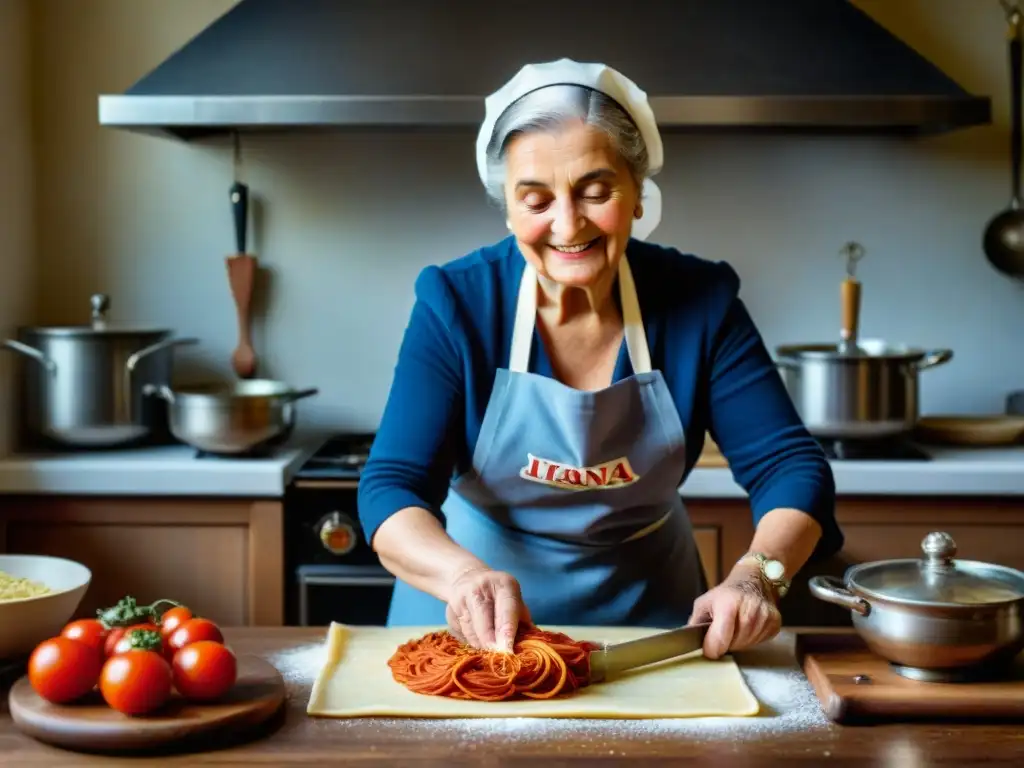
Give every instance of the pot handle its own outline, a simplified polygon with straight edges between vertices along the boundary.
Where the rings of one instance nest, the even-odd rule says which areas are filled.
[[[318,394],[318,388],[309,388],[309,389],[293,391],[282,396],[285,401],[292,402]]]
[[[56,374],[56,364],[43,353],[33,347],[17,341],[11,340],[6,340],[0,342],[0,346],[20,353],[35,360],[47,370],[52,375]]]
[[[147,396],[155,396],[160,398],[169,403],[173,403],[175,399],[173,392],[167,385],[162,385],[144,384],[142,390],[143,394]]]
[[[948,349],[937,349],[928,351],[923,359],[916,364],[917,371],[921,371],[947,362],[954,356],[952,350]]]
[[[124,376],[124,396],[128,404],[128,410],[131,411],[132,381],[135,369],[143,358],[170,347],[198,343],[199,338],[188,338],[173,338],[163,340],[135,352],[126,360]],[[144,384],[143,393],[150,394]],[[163,392],[158,392],[163,398],[167,399]],[[167,402],[173,403],[173,395]]]
[[[809,590],[813,596],[825,602],[831,603],[854,611],[864,616],[869,615],[871,608],[870,603],[846,589],[841,580],[831,576],[818,575],[810,578],[808,582]]]
[[[797,369],[801,366],[796,361],[783,359],[776,359],[773,361],[776,368],[779,368],[793,370]]]
[[[139,350],[131,355],[126,362],[126,369],[129,374],[133,373],[140,361],[146,357],[154,353],[173,346],[188,345],[199,343],[199,338],[174,338],[161,341]]]

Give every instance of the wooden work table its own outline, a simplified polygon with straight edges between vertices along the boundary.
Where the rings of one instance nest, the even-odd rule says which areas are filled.
[[[227,765],[308,766],[315,764],[357,766],[550,766],[554,765],[605,766],[720,764],[729,766],[794,765],[914,766],[1024,765],[1024,736],[1019,725],[892,724],[855,727],[836,726],[736,738],[727,734],[661,735],[638,724],[636,737],[536,738],[518,742],[513,731],[499,730],[493,740],[480,735],[467,739],[467,727],[430,729],[427,723],[376,719],[353,721],[311,719],[304,713],[311,686],[280,663],[288,685],[289,700],[280,722],[262,739],[237,747],[171,757],[116,759],[116,765]],[[9,718],[4,689],[0,706],[0,766],[58,767],[112,765],[112,758],[85,756],[48,747],[18,733]],[[239,654],[255,653],[273,662],[277,654],[321,641],[324,629],[278,627],[227,629],[227,640]],[[623,728],[619,725],[608,732],[622,734]]]

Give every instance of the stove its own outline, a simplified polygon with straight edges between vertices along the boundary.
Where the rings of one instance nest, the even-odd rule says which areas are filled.
[[[816,439],[829,459],[836,460],[928,461],[932,458],[926,451],[909,440],[901,438],[844,440],[820,437]]]
[[[372,433],[341,434],[329,438],[299,469],[295,475],[296,480],[358,480],[369,455],[374,436]]]
[[[366,541],[358,517],[358,484],[374,438],[373,432],[333,435],[299,467],[286,493],[284,505],[285,604],[286,622],[294,626],[325,626],[333,621],[351,625],[384,625],[395,580]]]

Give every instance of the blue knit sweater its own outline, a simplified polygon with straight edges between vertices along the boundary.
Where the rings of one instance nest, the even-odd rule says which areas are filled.
[[[835,486],[830,464],[799,418],[760,335],[739,296],[740,279],[728,264],[706,260],[669,248],[630,239],[628,251],[654,368],[661,370],[685,428],[688,458],[682,484],[702,451],[706,429],[717,442],[736,480],[748,492],[755,524],[767,512],[778,507],[798,508],[815,518],[825,531],[816,553],[817,557],[838,552],[844,540],[834,518]],[[497,368],[507,367],[519,285],[525,263],[512,235],[442,266],[425,267],[415,283],[416,299],[400,350],[389,397],[358,490],[358,514],[367,542],[388,516],[407,506],[425,507],[443,520],[440,510],[452,478],[469,468]],[[553,373],[542,341],[535,331],[530,371],[552,377]],[[614,382],[632,374],[624,342],[615,369]]]

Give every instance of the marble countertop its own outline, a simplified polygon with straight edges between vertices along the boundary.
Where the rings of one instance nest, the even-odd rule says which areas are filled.
[[[195,449],[180,445],[114,451],[12,455],[0,459],[0,494],[121,495],[167,495],[281,498],[300,466],[323,442],[324,436],[297,437],[271,457],[254,459],[197,458]],[[1005,448],[926,448],[932,460],[832,460],[839,495],[896,495],[932,496],[967,495],[1024,496],[1024,446]],[[696,467],[680,490],[685,498],[742,498],[746,496],[728,468]]]
[[[243,458],[197,457],[196,449],[183,445],[174,445],[94,452],[17,454],[0,459],[0,494],[199,496],[278,498],[283,496],[296,471],[323,442],[322,438],[300,437],[292,440],[270,456],[263,458]]]
[[[931,456],[931,460],[831,460],[838,494],[842,496],[899,495],[916,496],[954,496],[959,495],[1024,496],[1024,446],[993,448],[972,448],[925,446],[925,451]],[[693,498],[733,498],[747,496],[742,488],[735,482],[729,469],[697,467],[690,475],[681,489],[682,496]]]

